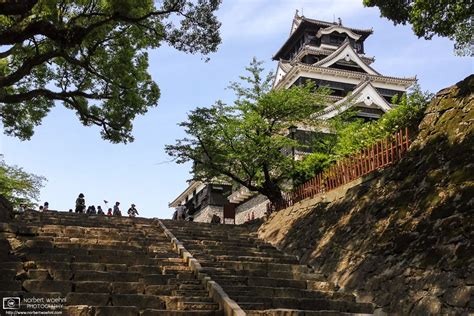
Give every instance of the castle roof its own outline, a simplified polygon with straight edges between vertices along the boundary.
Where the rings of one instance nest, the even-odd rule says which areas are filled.
[[[301,58],[308,54],[325,55],[330,55],[334,53],[334,50],[326,49],[312,45],[305,45],[298,53],[295,57],[296,60],[301,60]],[[369,57],[364,55],[358,54],[359,57],[363,60],[365,64],[369,65],[375,61],[375,57]]]
[[[374,32],[372,29],[359,29],[346,27],[342,25],[335,22],[329,22],[313,19],[307,18],[303,16],[300,16],[296,13],[293,21],[291,30],[290,35],[286,41],[273,57],[274,60],[279,60],[282,56],[285,50],[303,33],[305,29],[310,28],[317,30],[317,32],[321,31],[324,33],[336,31],[339,32],[344,31],[355,36],[359,38],[363,41]]]
[[[351,46],[349,41],[346,39],[344,43],[336,50],[326,57],[317,62],[312,65],[322,67],[328,67],[337,62],[342,60],[347,62],[351,61],[357,64],[361,68],[369,74],[374,75],[381,75],[377,71],[368,65]]]
[[[353,106],[362,104],[365,108],[366,107],[378,108],[384,112],[391,110],[391,105],[383,98],[372,84],[369,79],[362,82],[354,88],[353,92],[349,95],[328,106],[319,113],[317,117],[321,119],[327,119],[332,118],[345,111]]]
[[[416,77],[402,78],[398,77],[378,75],[342,69],[324,67],[315,65],[310,65],[299,62],[292,62],[281,60],[278,67],[283,67],[287,70],[281,78],[277,78],[278,82],[275,82],[274,88],[278,89],[283,87],[284,83],[287,83],[300,72],[304,72],[308,74],[313,74],[318,75],[325,74],[335,76],[342,78],[351,78],[357,80],[362,80],[369,79],[373,82],[383,82],[395,84],[406,88],[413,84],[417,80]]]

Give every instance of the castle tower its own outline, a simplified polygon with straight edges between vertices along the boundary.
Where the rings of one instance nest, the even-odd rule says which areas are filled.
[[[358,110],[358,116],[367,119],[376,119],[393,107],[391,103],[392,97],[396,95],[400,96],[406,92],[407,88],[416,82],[416,78],[400,78],[382,75],[370,66],[374,61],[374,57],[365,56],[364,41],[373,33],[373,29],[357,29],[343,26],[341,20],[333,23],[310,19],[303,16],[299,16],[297,11],[294,17],[289,37],[272,59],[279,61],[273,88],[280,89],[303,84],[309,80],[313,81],[317,87],[325,86],[332,90],[329,100],[330,102],[322,112],[319,118],[326,119],[331,118],[350,107],[356,106]]]

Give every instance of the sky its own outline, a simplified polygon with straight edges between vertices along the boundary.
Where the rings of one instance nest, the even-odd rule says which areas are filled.
[[[160,87],[162,94],[157,107],[134,120],[134,142],[129,144],[111,144],[101,139],[98,127],[85,127],[80,124],[74,112],[58,104],[35,130],[35,135],[27,142],[0,133],[0,151],[7,163],[23,167],[26,171],[46,177],[47,181],[41,191],[40,203],[48,201],[51,209],[66,210],[73,207],[79,193],[85,193],[86,205],[100,205],[104,207],[103,200],[109,201],[109,206],[116,201],[121,201],[122,211],[126,211],[131,203],[136,203],[140,216],[170,218],[174,210],[168,208],[168,204],[187,187],[186,181],[191,178],[189,164],[179,165],[174,163],[164,150],[165,145],[185,136],[182,129],[177,124],[185,120],[189,112],[196,107],[211,106],[216,100],[233,101],[233,93],[226,89],[230,81],[236,81],[254,56],[263,61],[267,70],[276,71],[276,62],[272,61],[272,57],[288,37],[293,17],[297,8],[305,17],[328,21],[341,17],[343,25],[359,29],[374,28],[374,33],[365,42],[366,55],[375,57],[374,69],[385,75],[404,77],[417,76],[421,89],[436,92],[461,80],[474,72],[473,58],[454,56],[453,43],[447,39],[435,37],[431,40],[418,39],[412,32],[409,26],[394,26],[392,22],[380,17],[378,8],[364,8],[361,0],[225,0],[217,14],[222,24],[221,30],[222,42],[217,52],[210,55],[210,61],[205,62],[202,56],[185,54],[165,45],[150,52],[150,73]]]

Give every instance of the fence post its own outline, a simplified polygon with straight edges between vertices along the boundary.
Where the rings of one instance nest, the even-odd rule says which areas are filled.
[[[406,151],[408,151],[409,145],[409,131],[407,126],[405,129],[406,145],[405,143],[406,147]]]

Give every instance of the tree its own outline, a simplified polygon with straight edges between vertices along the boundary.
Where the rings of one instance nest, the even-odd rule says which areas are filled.
[[[426,108],[433,95],[427,91],[423,92],[420,88],[420,86],[416,84],[409,89],[407,94],[403,94],[401,98],[394,96],[391,103],[396,105],[393,109],[382,115],[378,120],[367,122],[357,119],[336,120],[332,122],[332,128],[337,136],[337,140],[333,152],[334,159],[336,159],[349,155],[392,135],[401,129],[408,128],[411,130],[417,130],[419,124],[425,115]]]
[[[310,84],[285,90],[271,90],[272,74],[263,75],[262,63],[254,59],[246,69],[250,75],[240,77],[243,83],[234,82],[229,87],[236,93],[237,99],[231,106],[219,101],[209,108],[198,108],[190,113],[187,120],[181,124],[189,137],[177,141],[175,145],[167,145],[166,150],[169,155],[176,158],[178,163],[193,162],[192,172],[194,179],[206,181],[217,179],[223,179],[246,187],[250,190],[258,192],[268,197],[271,202],[279,202],[282,198],[281,190],[291,177],[295,162],[284,150],[295,146],[300,146],[298,139],[293,140],[287,135],[289,126],[300,124],[311,128],[318,122],[310,117],[321,109],[324,95],[313,93],[314,86]]]
[[[43,177],[25,172],[22,168],[15,166],[9,166],[2,160],[0,160],[0,195],[4,196],[8,200],[15,206],[19,206],[21,204],[26,204],[31,207],[35,204],[34,201],[38,201],[40,192],[40,190],[43,186],[43,182],[47,180]]]
[[[435,35],[446,37],[455,40],[455,49],[457,54],[474,56],[474,27],[473,23],[474,7],[474,2],[470,0],[397,0],[392,1],[376,0],[363,0],[364,5],[370,7],[378,6],[382,16],[387,18],[393,21],[395,25],[410,23],[415,34],[426,39],[430,39]]]
[[[133,141],[132,122],[136,115],[142,115],[151,107],[156,106],[160,94],[160,90],[147,71],[148,65],[148,50],[160,46],[163,42],[181,51],[206,55],[217,50],[220,39],[219,30],[220,24],[214,14],[222,0],[165,0],[161,1],[143,0],[0,0],[0,116],[6,133],[26,140],[32,136],[34,127],[39,125],[56,101],[62,102],[65,107],[75,111],[84,126],[97,125],[101,127],[101,134],[103,138],[115,143]]]

